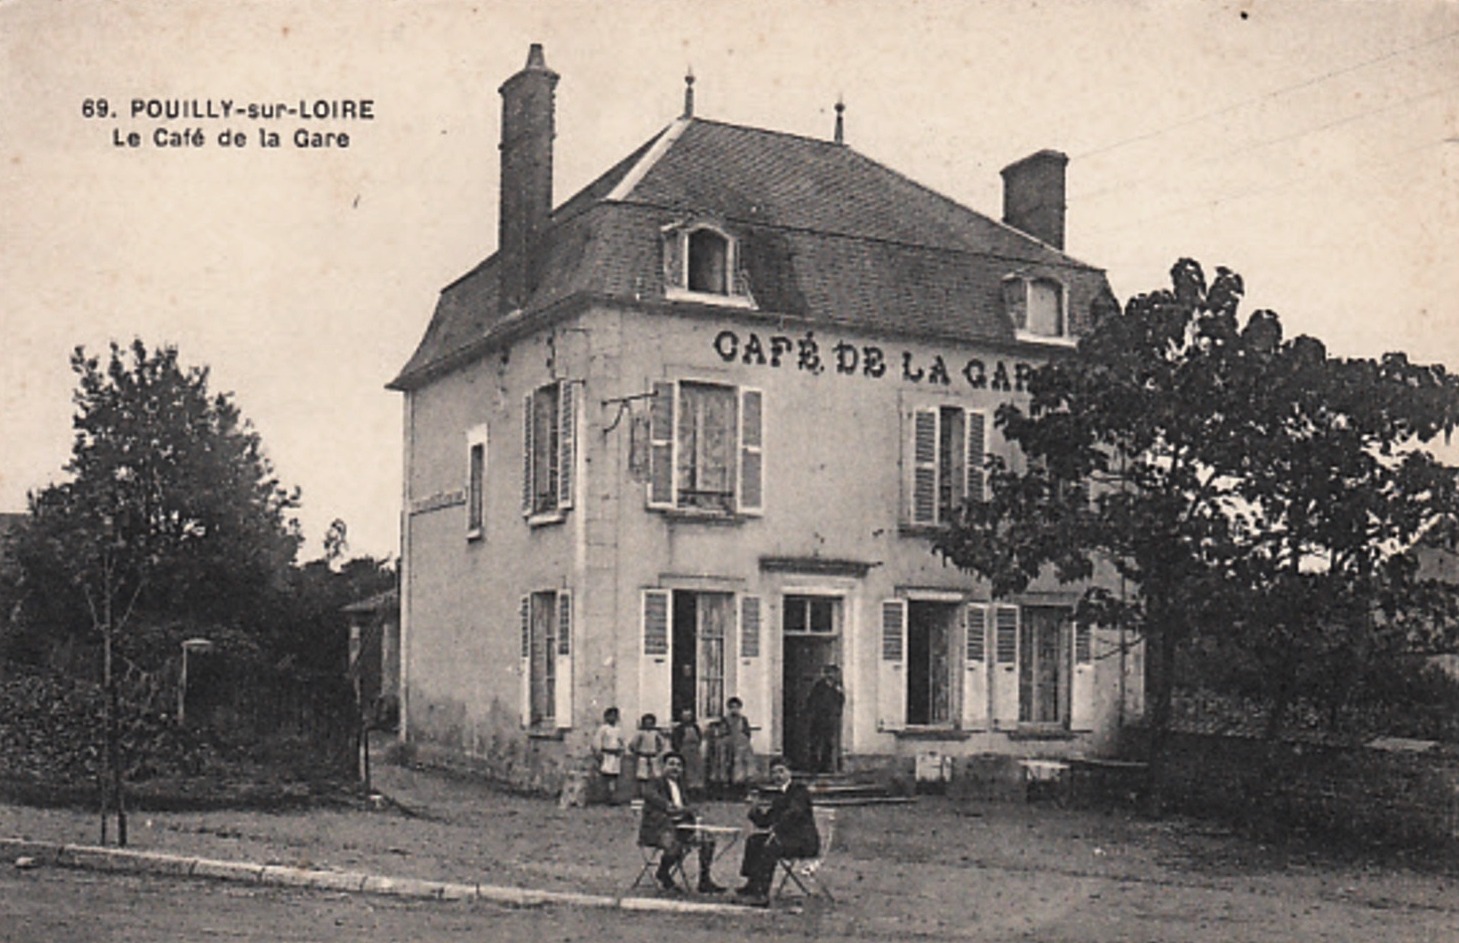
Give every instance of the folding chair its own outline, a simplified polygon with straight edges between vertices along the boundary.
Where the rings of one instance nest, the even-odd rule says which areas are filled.
[[[819,873],[831,849],[835,834],[836,813],[834,809],[814,807],[813,813],[820,838],[820,850],[818,856],[811,858],[782,858],[777,862],[782,873],[779,883],[773,887],[772,898],[782,897],[787,882],[793,882],[805,897],[810,898],[818,892],[834,903],[834,897],[821,879]]]
[[[656,876],[654,876],[664,850],[654,846],[646,846],[639,843],[638,847],[642,861],[642,866],[633,882],[629,887],[627,891],[634,891],[641,885],[645,877],[649,876],[655,888],[659,887]],[[683,866],[684,859],[682,857],[671,869],[671,876],[675,878],[687,893],[691,892],[691,887]]]

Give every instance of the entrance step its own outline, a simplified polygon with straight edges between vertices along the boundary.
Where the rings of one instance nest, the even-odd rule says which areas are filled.
[[[885,804],[904,804],[912,802],[914,798],[893,793],[884,783],[864,778],[857,778],[844,774],[823,774],[817,775],[797,774],[795,778],[806,785],[815,804],[821,806],[843,806]]]

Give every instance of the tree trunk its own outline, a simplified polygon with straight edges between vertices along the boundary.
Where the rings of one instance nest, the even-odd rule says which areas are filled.
[[[1148,732],[1147,781],[1142,810],[1149,816],[1158,817],[1164,814],[1166,795],[1168,735],[1172,711],[1173,689],[1177,636],[1173,626],[1165,621],[1154,634],[1156,649],[1147,675],[1150,696],[1147,728]]]

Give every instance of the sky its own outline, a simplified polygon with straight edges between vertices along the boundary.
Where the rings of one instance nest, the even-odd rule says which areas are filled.
[[[1312,333],[1342,356],[1377,356],[1394,349],[1459,370],[1459,0],[1369,2],[1064,0],[981,2],[812,2],[620,0],[616,3],[312,0],[246,3],[0,1],[0,511],[24,510],[27,492],[62,479],[71,441],[72,348],[103,351],[110,340],[176,344],[184,363],[209,366],[213,390],[229,392],[259,432],[280,480],[302,488],[303,557],[316,556],[330,520],[346,520],[353,553],[395,554],[401,501],[401,396],[383,388],[415,349],[440,289],[495,250],[499,84],[522,66],[534,41],[558,74],[555,196],[561,203],[680,114],[686,70],[694,71],[697,116],[826,138],[842,98],[849,146],[990,217],[1001,214],[1000,168],[1044,147],[1069,154],[1067,252],[1106,271],[1119,298],[1165,286],[1172,263],[1185,256],[1244,275],[1248,308],[1276,309],[1289,333]],[[372,119],[150,118],[146,102],[289,104],[370,100]],[[296,147],[298,129],[348,134],[348,147]],[[203,129],[203,146],[158,146],[155,134]],[[221,145],[224,131],[242,132],[244,147]],[[280,147],[261,147],[260,130],[278,132]]]

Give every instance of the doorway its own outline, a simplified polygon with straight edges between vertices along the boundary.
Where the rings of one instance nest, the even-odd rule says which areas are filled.
[[[959,606],[950,603],[911,601],[908,606],[906,705],[906,724],[918,726],[950,725],[954,716],[953,658],[952,653]]]
[[[811,769],[811,745],[809,739],[809,718],[806,707],[811,689],[825,665],[839,665],[839,642],[841,601],[839,597],[806,595],[786,595],[782,602],[783,669],[782,686],[782,751],[794,770]]]
[[[675,590],[672,594],[671,625],[672,638],[671,653],[671,718],[658,718],[662,726],[672,726],[686,709],[692,710],[698,722],[722,715],[727,692],[729,658],[727,648],[734,619],[734,596],[726,593],[705,593]]]

